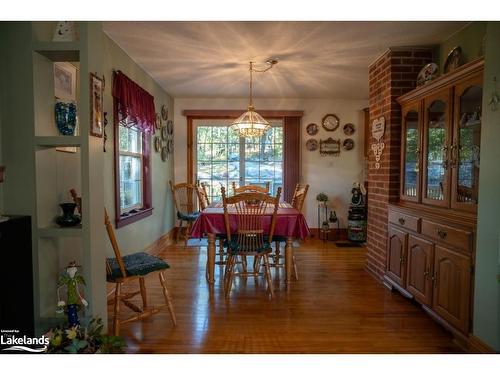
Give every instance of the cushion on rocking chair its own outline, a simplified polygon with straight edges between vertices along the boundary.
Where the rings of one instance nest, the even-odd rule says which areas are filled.
[[[181,220],[191,222],[191,221],[195,221],[198,217],[200,213],[199,212],[189,213],[185,213],[178,211],[177,214],[177,218]]]
[[[155,271],[171,268],[165,261],[158,257],[150,255],[144,252],[133,253],[122,257],[127,275],[125,276],[143,276]],[[115,280],[124,276],[121,272],[116,258],[106,258],[112,273],[107,275],[107,281],[112,282]]]

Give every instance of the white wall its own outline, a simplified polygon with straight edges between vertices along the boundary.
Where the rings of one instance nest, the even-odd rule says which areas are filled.
[[[367,100],[309,99],[273,99],[254,99],[255,110],[303,110],[301,149],[301,182],[310,184],[308,196],[304,209],[309,226],[313,228],[317,227],[317,208],[315,197],[319,192],[324,192],[330,197],[330,203],[336,211],[340,219],[341,227],[346,227],[347,213],[351,195],[350,190],[354,181],[364,181],[363,132],[363,109],[369,105]],[[245,109],[248,104],[248,98],[229,99],[219,98],[174,98],[174,137],[175,141],[174,164],[174,174],[176,182],[182,182],[187,180],[187,124],[186,119],[182,114],[183,110],[190,109]],[[355,148],[350,151],[342,151],[339,157],[321,157],[318,151],[312,152],[306,151],[305,144],[309,137],[305,130],[306,126],[312,122],[318,123],[320,130],[315,139],[325,139],[331,136],[335,139],[339,138],[342,140],[346,138],[341,129],[344,124],[350,122],[356,126],[356,132],[352,137],[355,143]],[[328,132],[321,128],[320,123],[323,116],[328,113],[335,113],[340,119],[342,125],[334,132]]]

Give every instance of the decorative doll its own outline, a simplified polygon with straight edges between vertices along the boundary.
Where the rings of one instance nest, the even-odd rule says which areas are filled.
[[[88,306],[88,302],[81,296],[79,289],[79,284],[85,285],[85,281],[81,275],[77,275],[78,267],[75,261],[71,261],[66,268],[66,272],[60,277],[57,290],[58,304],[58,308],[57,312],[63,313],[65,305],[68,318],[68,323],[70,327],[79,325],[79,321],[77,312],[80,304],[86,307]],[[60,299],[60,289],[65,286],[67,289],[67,298],[66,302]]]

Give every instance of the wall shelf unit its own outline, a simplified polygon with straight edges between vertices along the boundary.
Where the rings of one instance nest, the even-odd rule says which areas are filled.
[[[90,306],[79,313],[83,324],[94,315],[107,320],[103,211],[104,203],[102,139],[90,136],[90,83],[88,78],[91,71],[102,74],[103,25],[99,22],[77,22],[80,40],[73,42],[51,42],[55,22],[14,22],[4,26],[7,32],[2,35],[9,56],[4,65],[6,87],[13,88],[5,99],[5,105],[12,110],[5,113],[5,121],[23,125],[6,127],[2,137],[6,152],[4,163],[9,167],[9,179],[4,189],[4,214],[31,216],[32,236],[34,310],[35,334],[41,334],[51,327],[66,320],[66,316],[56,315],[57,299],[56,294],[58,279],[70,260],[74,260],[82,267],[81,271],[86,283],[83,293]],[[54,62],[70,64],[76,69],[76,88],[74,100],[77,106],[77,131],[74,136],[61,136],[55,124]],[[62,211],[58,204],[72,200],[69,193],[70,188],[75,188],[82,201],[82,222],[79,226],[68,228],[58,227],[54,220]]]
[[[35,145],[42,147],[63,147],[65,146],[70,147],[72,146],[77,147],[81,146],[81,136],[35,136]]]

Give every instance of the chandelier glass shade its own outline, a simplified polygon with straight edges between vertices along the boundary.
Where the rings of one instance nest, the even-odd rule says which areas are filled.
[[[250,62],[250,85],[249,83],[250,101],[248,110],[241,115],[234,121],[231,123],[230,128],[236,132],[241,137],[262,137],[271,127],[270,123],[264,119],[261,115],[254,110],[253,103],[253,80],[252,73],[255,71],[260,72],[264,72],[270,69],[275,62],[272,63],[268,62],[269,66],[263,70],[255,70],[253,67],[253,62]]]

